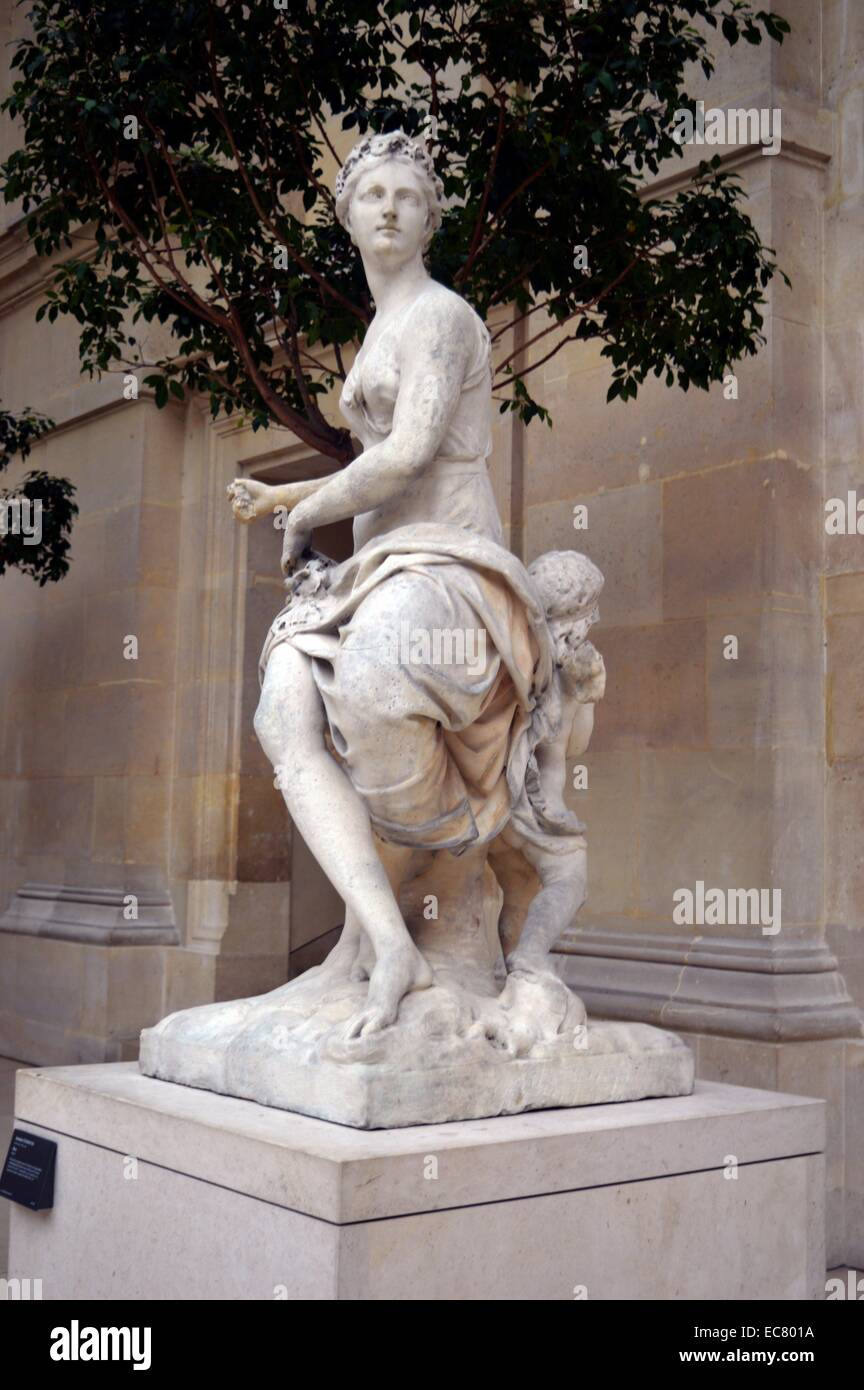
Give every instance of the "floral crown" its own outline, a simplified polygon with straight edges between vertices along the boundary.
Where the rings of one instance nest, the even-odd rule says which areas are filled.
[[[337,216],[343,224],[346,210],[344,203],[346,192],[363,165],[375,163],[388,158],[401,158],[414,164],[432,187],[435,196],[432,211],[435,216],[435,225],[440,225],[440,205],[444,196],[443,185],[435,170],[431,156],[424,140],[412,138],[400,129],[388,133],[367,135],[352,148],[337,177],[334,190]]]

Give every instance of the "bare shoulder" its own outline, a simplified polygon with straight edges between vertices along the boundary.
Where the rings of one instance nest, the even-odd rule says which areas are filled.
[[[473,308],[460,295],[438,282],[432,281],[430,289],[424,293],[417,304],[413,328],[434,333],[453,334],[454,340],[463,343],[467,337],[469,342],[475,341],[469,335],[479,327],[485,333],[485,326]]]

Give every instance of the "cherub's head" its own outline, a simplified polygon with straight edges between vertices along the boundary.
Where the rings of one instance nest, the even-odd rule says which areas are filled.
[[[380,135],[369,135],[355,145],[341,169],[335,184],[335,214],[363,255],[400,264],[425,251],[442,220],[443,186],[423,141],[413,139],[400,130]]]
[[[528,567],[542,603],[553,640],[556,662],[568,678],[581,680],[585,677],[584,662],[579,653],[591,626],[599,620],[598,599],[604,583],[604,575],[586,556],[574,551],[551,551],[539,556]]]

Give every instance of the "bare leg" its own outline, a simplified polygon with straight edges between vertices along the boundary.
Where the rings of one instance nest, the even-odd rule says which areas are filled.
[[[373,1033],[395,1021],[401,999],[411,990],[432,984],[432,971],[412,941],[375,845],[366,807],[349,779],[327,751],[324,742],[325,715],[307,657],[286,643],[275,648],[269,659],[255,722],[256,735],[278,775],[279,786],[292,817],[311,852],[343,900],[352,919],[369,935],[377,960],[371,976],[366,1007],[351,1024],[350,1035]]]
[[[373,840],[397,902],[400,902],[400,890],[405,879],[407,869],[417,851],[403,849],[386,842],[373,831]],[[356,934],[353,945],[354,955],[351,967],[351,979],[357,982],[371,978],[375,963],[375,955],[372,942],[350,910],[346,914],[346,932],[350,925]]]
[[[498,926],[502,950],[506,958],[517,947],[529,909],[541,886],[536,870],[523,855],[521,842],[509,837],[506,830],[492,842],[489,853],[489,861],[504,895],[504,899]]]
[[[576,847],[565,856],[548,853],[526,844],[521,851],[535,871],[542,886],[529,905],[520,937],[507,957],[508,970],[543,973],[551,970],[550,953],[556,941],[572,921],[585,900],[587,868],[585,847]]]
[[[560,979],[550,957],[552,946],[572,920],[585,898],[586,870],[585,848],[576,843],[570,853],[560,855],[542,850],[520,839],[507,839],[508,850],[498,847],[497,861],[489,856],[507,899],[512,893],[514,900],[509,921],[507,966],[508,974],[505,986],[494,1007],[483,1015],[475,1025],[476,1032],[517,1056],[529,1053],[538,1040],[554,1038],[565,1028],[580,1029],[578,1036],[583,1037],[586,1014],[583,1002]],[[530,866],[538,890],[534,896],[525,870]]]

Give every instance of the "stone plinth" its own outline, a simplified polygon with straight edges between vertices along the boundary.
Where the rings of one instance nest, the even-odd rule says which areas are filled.
[[[41,1213],[12,1208],[10,1276],[42,1278],[45,1299],[405,1300],[673,1300],[814,1299],[824,1295],[824,1105],[821,1101],[713,1083],[699,1083],[692,1095],[368,1133],[143,1076],[134,1063],[19,1071],[15,1110],[17,1126],[55,1138],[58,1144],[54,1210]]]

